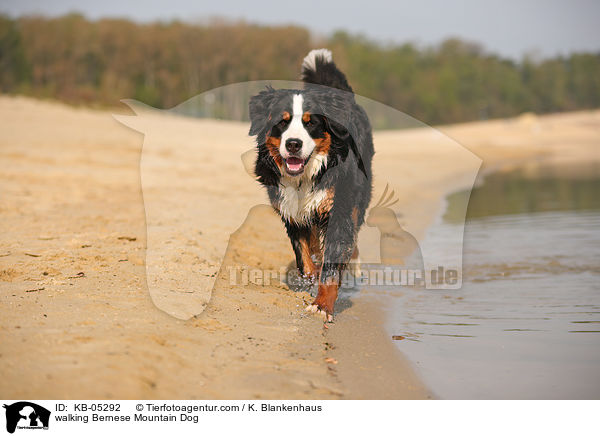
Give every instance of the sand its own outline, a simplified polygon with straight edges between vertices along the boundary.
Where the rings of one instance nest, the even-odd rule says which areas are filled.
[[[295,292],[276,280],[268,285],[231,283],[228,266],[238,265],[272,271],[291,264],[293,256],[281,222],[267,206],[264,192],[245,171],[239,157],[253,145],[245,123],[190,119],[153,114],[128,121],[147,133],[145,137],[115,120],[109,111],[92,110],[20,97],[1,96],[0,169],[0,353],[0,397],[17,399],[99,399],[176,398],[180,399],[301,398],[311,399],[430,398],[430,393],[392,342],[375,295],[365,292],[340,302],[334,323],[325,328],[318,318],[303,311],[311,296],[306,292]],[[582,161],[599,158],[600,110],[538,117],[530,115],[512,119],[440,127],[448,137],[425,129],[376,132],[375,192],[381,192],[386,183],[393,184],[401,206],[403,224],[419,239],[441,209],[445,194],[468,184],[473,160],[455,162],[446,145],[450,136],[483,159],[484,169],[499,169],[541,160]],[[394,154],[406,164],[401,170],[386,168]],[[145,150],[140,171],[142,144]]]

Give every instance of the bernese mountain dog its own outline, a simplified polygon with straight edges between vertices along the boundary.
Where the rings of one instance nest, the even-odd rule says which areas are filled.
[[[333,319],[334,307],[342,274],[350,261],[358,256],[356,248],[357,236],[371,198],[372,184],[371,163],[374,152],[371,128],[366,112],[356,103],[353,92],[344,75],[333,62],[331,51],[324,49],[312,50],[305,58],[302,65],[303,90],[268,88],[251,98],[249,103],[250,127],[249,134],[256,137],[258,153],[255,165],[257,180],[265,186],[272,206],[282,218],[294,251],[299,274],[311,283],[318,281],[318,294],[307,310],[321,314],[328,323]]]

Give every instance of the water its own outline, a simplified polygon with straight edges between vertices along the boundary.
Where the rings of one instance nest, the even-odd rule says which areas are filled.
[[[393,300],[390,325],[392,334],[406,338],[395,342],[415,365],[427,384],[438,397],[455,399],[518,398],[600,399],[600,168],[590,165],[585,167],[545,167],[493,174],[485,178],[482,185],[474,189],[469,206],[465,231],[462,289],[451,291],[406,290]],[[448,196],[448,208],[442,221],[431,232],[451,232],[457,224],[452,212],[467,198],[464,192]]]

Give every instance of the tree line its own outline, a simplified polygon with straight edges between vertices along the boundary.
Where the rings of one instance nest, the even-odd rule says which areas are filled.
[[[256,80],[298,80],[300,62],[310,49],[323,46],[333,50],[335,61],[347,75],[356,93],[391,106],[429,124],[447,123],[512,116],[528,111],[543,113],[600,107],[600,53],[579,53],[537,61],[526,57],[518,62],[487,52],[479,45],[452,38],[434,47],[421,48],[411,44],[384,44],[341,31],[325,37],[315,37],[306,29],[295,26],[278,27],[215,21],[203,24],[176,22],[137,23],[122,19],[105,19],[90,21],[77,13],[55,18],[33,16],[14,19],[0,15],[0,92],[59,99],[71,103],[115,106],[121,98],[133,98],[158,108],[170,108],[204,91],[232,83]]]

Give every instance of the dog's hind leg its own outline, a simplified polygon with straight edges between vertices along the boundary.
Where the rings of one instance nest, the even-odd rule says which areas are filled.
[[[348,265],[348,270],[352,275],[355,279],[357,279],[361,277],[361,262],[359,254],[358,246],[356,245],[352,254],[350,263]]]
[[[320,238],[320,231],[318,226],[314,225],[311,229],[309,244],[310,254],[317,268],[317,273],[318,273],[322,264],[323,260],[323,255],[322,246]]]

